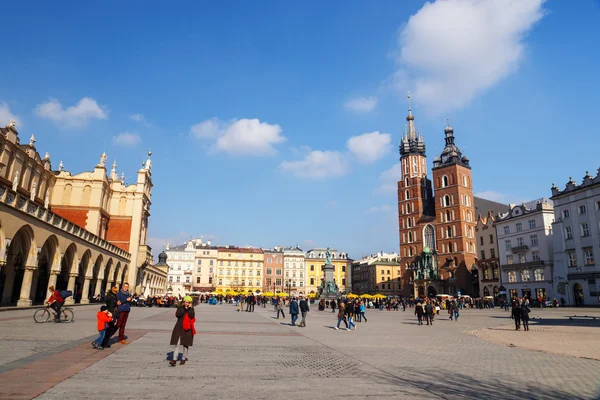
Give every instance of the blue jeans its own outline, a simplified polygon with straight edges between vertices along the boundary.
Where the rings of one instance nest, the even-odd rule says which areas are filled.
[[[292,325],[295,325],[298,318],[298,314],[291,314],[291,319]]]
[[[97,345],[101,347],[106,333],[106,330],[103,330],[99,331],[99,338],[95,341]]]
[[[343,317],[339,318],[338,319],[337,327],[338,329],[340,327],[340,323],[343,321],[346,326],[347,329],[348,327],[348,325],[345,318]]]
[[[356,326],[352,317],[351,316],[348,320],[348,329],[350,329],[354,326],[355,328]]]

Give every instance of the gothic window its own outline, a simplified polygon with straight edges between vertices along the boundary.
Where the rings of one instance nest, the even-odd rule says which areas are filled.
[[[433,227],[431,225],[427,225],[424,229],[423,233],[424,241],[424,245],[430,248],[430,249],[434,249],[435,247],[435,236]]]
[[[464,186],[468,186],[467,183],[467,179],[466,175],[464,175],[462,176],[463,180],[463,184]]]
[[[408,187],[409,185],[409,178],[406,178],[405,181],[405,186]]]
[[[442,181],[442,187],[446,187],[449,186],[449,181],[447,176],[443,176]]]
[[[412,232],[408,232],[408,242],[411,243],[412,243],[413,239]]]
[[[412,223],[411,218],[408,218],[407,221],[407,227],[410,228],[412,227]]]
[[[406,190],[405,193],[405,200],[409,200],[410,198],[410,194],[409,190]]]
[[[448,243],[448,252],[451,253],[453,252],[453,248],[452,243]]]
[[[446,195],[443,198],[443,206],[450,206],[450,196]]]
[[[411,207],[410,203],[407,203],[406,208],[407,212],[408,213],[406,214],[411,213]]]
[[[449,210],[447,210],[446,213],[446,222],[449,222],[451,219],[451,215]]]
[[[451,238],[452,236],[452,228],[453,227],[449,226],[447,228],[447,233],[446,237]]]

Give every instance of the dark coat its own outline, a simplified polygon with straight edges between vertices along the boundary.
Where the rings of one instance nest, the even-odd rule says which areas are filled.
[[[299,314],[299,309],[298,304],[296,300],[292,300],[290,303],[289,308],[289,313],[293,315],[295,315]]]
[[[299,305],[300,307],[301,312],[308,312],[310,311],[308,303],[304,298],[303,300],[301,300]]]
[[[106,295],[106,305],[108,309],[108,311],[112,313],[113,315],[113,319],[118,319],[117,300],[116,293],[115,295],[112,291],[108,291]]]
[[[195,312],[193,307],[191,307],[186,311],[183,305],[177,308],[176,315],[177,321],[173,329],[171,338],[170,345],[177,345],[179,341],[179,343],[184,346],[188,346],[188,347],[193,345],[193,336],[192,330],[184,331],[183,326],[184,315],[187,313],[190,319],[195,319]]]

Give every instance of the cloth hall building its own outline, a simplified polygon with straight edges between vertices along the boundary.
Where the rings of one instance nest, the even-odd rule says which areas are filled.
[[[432,180],[428,176],[424,138],[416,131],[414,120],[409,103],[407,122],[407,130],[403,136],[399,147],[402,176],[398,184],[398,199],[399,233],[402,282],[401,293],[407,296],[421,297],[442,294],[456,295],[463,294],[474,294],[474,285],[471,269],[476,266],[476,224],[470,161],[455,144],[454,130],[449,124],[444,130],[445,146],[440,155],[433,159]]]
[[[53,286],[60,290],[71,290],[74,296],[67,299],[67,304],[74,302],[88,303],[91,297],[107,290],[114,284],[129,282],[132,290],[140,294],[156,294],[165,290],[167,271],[154,266],[151,250],[146,241],[152,185],[150,156],[135,176],[133,183],[125,185],[124,175],[118,176],[116,161],[107,175],[106,154],[102,154],[99,162],[92,170],[74,174],[66,170],[61,160],[57,169],[53,169],[48,152],[42,158],[36,148],[33,134],[27,143],[21,144],[15,122],[11,121],[5,128],[0,128],[0,304],[23,306],[42,303],[48,296],[48,287]]]

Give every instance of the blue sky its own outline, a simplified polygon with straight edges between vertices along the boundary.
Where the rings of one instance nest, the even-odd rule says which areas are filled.
[[[550,195],[552,181],[562,188],[571,175],[577,180],[600,167],[597,109],[600,85],[598,48],[600,7],[599,1],[562,2],[469,0],[426,3],[420,1],[340,2],[181,2],[175,7],[164,2],[36,3],[11,2],[4,5],[0,91],[0,124],[16,117],[23,142],[35,132],[39,151],[51,153],[54,169],[62,159],[66,169],[75,172],[93,169],[103,151],[118,162],[118,172],[132,180],[148,149],[152,148],[154,186],[149,237],[155,249],[167,240],[180,243],[192,236],[212,237],[218,244],[328,246],[345,250],[354,257],[382,250],[398,251],[396,196],[392,189],[397,176],[398,142],[405,124],[407,90],[412,92],[413,112],[426,140],[429,164],[442,148],[445,118],[450,117],[457,143],[471,160],[475,192],[495,200],[514,203]]]

